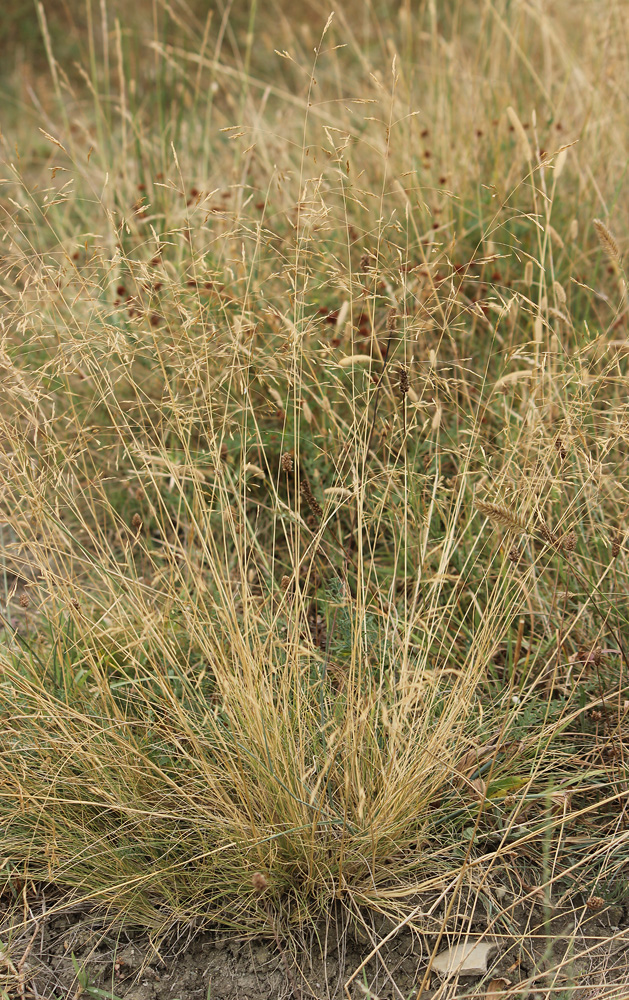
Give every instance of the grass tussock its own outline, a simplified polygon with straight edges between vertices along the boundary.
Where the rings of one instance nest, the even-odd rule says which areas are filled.
[[[334,905],[410,921],[419,899],[444,899],[449,913],[482,900],[505,936],[516,932],[503,889],[525,898],[535,885],[558,907],[620,898],[626,887],[627,473],[626,120],[617,96],[627,81],[627,26],[616,3],[583,4],[461,4],[404,4],[379,19],[368,5],[346,3],[332,16],[318,6],[305,24],[281,6],[271,18],[252,7],[248,33],[227,17],[164,6],[154,24],[129,28],[116,4],[102,6],[106,26],[89,21],[75,65],[57,63],[46,4],[38,6],[49,70],[27,95],[10,90],[21,113],[3,123],[0,474],[3,644],[0,653],[0,816],[5,894],[17,902],[38,885],[53,883],[63,906],[79,899],[161,936],[181,922],[261,932],[272,918],[289,929],[317,922]]]

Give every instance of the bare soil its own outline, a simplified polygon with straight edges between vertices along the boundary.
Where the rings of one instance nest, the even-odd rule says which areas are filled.
[[[519,931],[511,937],[494,933],[485,915],[472,915],[472,919],[458,917],[438,943],[436,932],[414,935],[406,928],[400,929],[366,965],[345,991],[344,985],[393,926],[385,920],[366,917],[362,927],[340,913],[292,943],[269,936],[248,940],[213,930],[184,929],[155,948],[147,936],[107,927],[102,918],[83,910],[48,916],[42,899],[38,916],[31,903],[29,926],[16,928],[15,907],[0,912],[0,982],[10,998],[49,1000],[86,997],[128,1000],[299,1000],[338,1000],[342,997],[416,1000],[433,948],[440,952],[469,933],[470,938],[495,942],[486,975],[443,980],[432,973],[421,995],[422,1000],[452,1000],[467,997],[491,998],[492,981],[503,980],[492,988],[504,991],[495,997],[567,1000],[629,1000],[629,910],[616,904],[592,913],[587,908],[551,915],[537,904],[514,911]]]

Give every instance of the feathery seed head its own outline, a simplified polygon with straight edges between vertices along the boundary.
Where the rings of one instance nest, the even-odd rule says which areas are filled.
[[[599,243],[603,251],[611,262],[615,263],[619,263],[621,259],[621,254],[619,246],[613,234],[601,219],[594,219],[593,223]]]
[[[476,507],[480,513],[496,524],[507,529],[509,531],[514,531],[520,533],[524,533],[528,530],[526,522],[520,516],[503,505],[478,501],[477,500]]]

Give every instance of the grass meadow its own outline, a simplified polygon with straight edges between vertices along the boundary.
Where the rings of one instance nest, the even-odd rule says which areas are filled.
[[[288,962],[299,967],[299,937],[339,913],[358,926],[385,916],[389,927],[430,934],[412,996],[576,998],[591,946],[581,927],[594,915],[612,911],[609,935],[623,945],[622,913],[629,902],[628,300],[624,260],[628,228],[629,6],[622,0],[341,0],[335,5],[257,0],[15,3],[4,12],[0,172],[0,892],[5,915],[0,946],[0,997],[31,996],[24,956],[10,941],[40,928],[43,889],[51,911],[88,904],[104,921],[148,934],[157,947],[181,927],[273,936]],[[513,962],[559,913],[571,915],[569,959],[552,957],[490,994],[486,977],[458,992],[431,976],[431,961],[480,911]],[[618,1000],[629,995],[611,959],[591,980]],[[342,995],[353,996],[363,971],[348,967]]]

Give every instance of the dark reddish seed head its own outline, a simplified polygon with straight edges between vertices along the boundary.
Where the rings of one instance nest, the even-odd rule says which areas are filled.
[[[428,128],[424,128],[426,129],[423,129],[421,133],[420,133],[422,138],[425,138],[429,136],[430,132]]]
[[[126,296],[126,289],[124,285],[118,285],[116,289],[116,294],[119,296]]]

